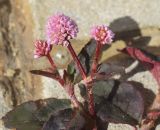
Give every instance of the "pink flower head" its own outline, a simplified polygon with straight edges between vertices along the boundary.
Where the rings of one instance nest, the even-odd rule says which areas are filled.
[[[78,32],[78,27],[74,20],[73,21],[70,17],[63,15],[65,14],[57,14],[55,15],[50,17],[48,20],[46,27],[46,31],[47,39],[50,44],[56,44],[56,45],[60,44],[66,46],[68,45],[68,40],[72,39],[76,37]]]
[[[40,58],[40,57],[48,55],[52,48],[52,46],[45,41],[41,40],[36,40],[35,43],[34,57],[35,58]]]
[[[92,38],[93,38],[97,41],[102,44],[110,44],[111,43],[114,36],[114,33],[107,27],[109,26],[103,25],[98,25],[100,26],[96,26],[91,29],[91,34]]]

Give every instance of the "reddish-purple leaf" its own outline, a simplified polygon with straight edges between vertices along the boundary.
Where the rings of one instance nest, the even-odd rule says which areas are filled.
[[[53,78],[52,79],[57,77],[57,75],[58,73],[54,70],[50,68],[43,70],[32,70],[30,71],[32,74],[44,76],[49,78]]]
[[[71,108],[71,104],[69,100],[65,99],[59,99],[51,98],[49,99],[40,100],[34,101],[30,101],[22,104],[16,107],[11,111],[5,115],[2,119],[4,123],[5,127],[12,129],[21,130],[40,130],[45,122],[47,121],[51,114],[55,111],[62,110],[67,108]]]
[[[95,96],[94,98],[96,106],[97,114],[103,121],[107,121],[117,123],[124,123],[134,125],[139,122],[141,121],[143,115],[144,109],[144,102],[142,94],[138,88],[139,87],[138,84],[132,83],[134,82],[125,82],[121,83],[117,81],[117,82],[113,80],[101,80],[94,83],[93,91]]]
[[[99,65],[97,69],[97,73],[94,74],[96,80],[97,79],[108,79],[113,76],[117,74],[124,74],[125,72],[125,68],[122,66],[112,64],[108,63],[103,63],[99,64]]]
[[[30,71],[32,74],[39,75],[54,79],[56,80],[63,86],[65,81],[61,78],[57,70],[54,70],[50,68],[49,69],[43,70],[32,70]]]
[[[121,50],[120,51],[130,56],[135,59],[139,60],[142,64],[150,70],[154,77],[157,81],[160,87],[160,57],[156,56],[141,49],[136,48],[132,47],[127,47]]]
[[[48,121],[44,124],[43,129],[44,130],[84,130],[85,124],[85,119],[80,114],[78,111],[74,111],[71,109],[66,109],[58,111],[53,112],[53,113],[50,117]]]

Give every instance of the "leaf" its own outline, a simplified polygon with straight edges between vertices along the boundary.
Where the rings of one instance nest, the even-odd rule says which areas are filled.
[[[144,111],[144,99],[140,89],[138,87],[140,86],[134,86],[139,84],[133,84],[133,82],[124,82],[120,84],[115,96],[114,96],[113,100],[113,104],[117,106],[122,110],[132,117],[133,118],[137,120],[139,122],[141,121]]]
[[[103,63],[98,66],[98,70],[97,70],[99,74],[100,74],[107,75],[105,76],[112,74],[110,75],[115,74],[124,74],[125,72],[125,68],[122,66],[117,65],[113,64],[105,63]]]
[[[45,121],[47,121],[50,115],[53,111],[62,110],[66,108],[70,108],[70,104],[71,104],[69,100],[65,99],[59,99],[51,98],[49,99],[33,101],[30,101],[22,104],[18,106],[13,110],[6,114],[2,119],[4,123],[4,125],[8,128],[14,128],[17,130],[40,130],[42,127]]]
[[[58,72],[50,68],[49,69],[43,70],[32,70],[30,71],[32,74],[44,76],[49,78],[56,79],[58,75]]]
[[[128,82],[120,83],[119,81],[115,80],[98,80],[94,82],[93,86],[93,90],[95,106],[97,114],[100,119],[104,121],[108,121],[107,120],[114,123],[125,123],[133,125],[133,124],[137,124],[141,121],[144,111],[144,100],[140,89],[138,85],[134,85],[132,82]],[[84,98],[86,99],[86,93],[85,88],[81,83],[80,87],[82,91],[81,92]],[[105,115],[102,114],[104,113]]]
[[[108,80],[96,80],[93,85],[93,92],[94,96],[95,108],[99,118],[104,121],[108,121],[107,120],[114,123],[124,123],[134,125],[139,123],[142,119],[142,118],[144,111],[144,100],[143,96],[141,92],[143,88],[138,84],[133,82],[124,82],[122,83],[116,80],[110,79]],[[85,87],[83,84],[79,84],[80,92],[82,96],[85,100],[87,100],[87,96],[86,92]],[[108,110],[110,109],[114,110],[112,111]],[[103,111],[104,113],[106,115],[103,115]]]
[[[97,130],[107,130],[108,126],[109,123],[107,122],[106,124],[106,122],[101,120],[101,119],[97,117],[96,122]]]
[[[84,46],[80,52],[78,56],[79,59],[81,63],[84,68],[85,71],[87,75],[89,74],[92,60],[92,58],[94,54],[96,46],[96,41],[94,40],[92,40]],[[76,66],[73,60],[68,66],[67,70],[68,74],[72,76],[74,80],[72,81],[75,83],[77,83],[82,80],[82,78],[79,71]]]
[[[97,116],[101,118],[101,121],[102,119],[105,123],[106,122],[120,123],[127,124],[136,125],[137,122],[132,117],[128,115],[123,111],[117,107],[107,101],[106,100],[105,105],[102,106],[97,113]]]
[[[82,130],[85,126],[85,120],[81,114],[79,112],[75,111],[74,111],[71,109],[66,109],[59,111],[55,112],[51,115],[49,119],[44,125],[43,130]]]
[[[160,57],[158,56],[156,56],[148,52],[141,49],[136,48],[132,47],[127,47],[121,50],[120,51],[132,57],[133,58],[138,60],[145,66],[150,70],[154,77],[157,81],[160,87]]]

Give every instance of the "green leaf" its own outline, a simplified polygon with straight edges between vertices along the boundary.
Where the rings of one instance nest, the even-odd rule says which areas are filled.
[[[6,114],[2,119],[4,123],[5,127],[10,128],[16,128],[16,130],[40,130],[42,127],[45,121],[47,121],[50,116],[52,112],[59,110],[62,110],[66,108],[70,108],[70,101],[66,99],[59,99],[51,98],[49,99],[33,101],[30,101],[22,104],[18,106],[13,110]]]

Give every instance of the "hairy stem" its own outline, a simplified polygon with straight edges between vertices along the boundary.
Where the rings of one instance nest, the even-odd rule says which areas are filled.
[[[54,71],[57,71],[57,76],[54,78],[63,86],[65,82],[61,77],[54,62],[50,54],[49,54],[46,56],[50,63]]]
[[[94,101],[93,92],[92,86],[91,85],[87,85],[87,89],[88,99],[88,105],[89,113],[93,116],[95,116]]]
[[[75,61],[78,68],[81,74],[83,79],[87,79],[85,78],[87,77],[84,69],[79,59],[78,58],[78,57],[75,52],[70,42],[71,41],[68,41],[69,43],[67,47],[71,54],[74,60]]]
[[[63,80],[58,72],[58,75],[56,79],[57,80],[58,80],[60,84],[61,84],[63,88],[65,88],[66,91],[69,96],[71,101],[75,108],[79,108],[80,106],[80,104],[76,97],[74,93],[74,87],[69,85],[65,85],[65,83],[64,78]],[[51,65],[54,70],[57,70],[57,68],[53,60],[50,55],[49,53],[47,56],[47,57]]]
[[[96,74],[98,62],[99,61],[100,53],[102,46],[100,43],[97,43],[96,50],[93,61],[91,69],[91,74],[92,76],[95,72]]]
[[[80,109],[84,110],[83,106],[81,104],[78,100],[75,95],[74,88],[75,87],[71,84],[66,85],[64,86],[65,90],[69,96],[72,103],[74,107]]]
[[[98,61],[99,61],[101,46],[102,48],[101,44],[97,43],[96,50],[92,65],[91,70],[91,82],[89,83],[87,82],[86,84],[88,96],[88,107],[90,108],[88,108],[91,115],[94,116],[95,116],[95,110],[94,103],[93,88],[92,90],[93,82],[93,77],[97,70]]]
[[[91,70],[91,84],[86,83],[88,84],[86,84],[87,88],[88,98],[88,107],[89,111],[92,116],[95,116],[95,111],[94,102],[93,91],[92,87],[93,83],[92,84],[93,80],[94,79],[92,79],[94,74],[96,73],[99,59],[100,56],[101,46],[102,48],[101,44],[97,43],[95,55],[94,56],[92,65]]]
[[[80,106],[80,104],[76,97],[74,93],[73,94],[69,94],[70,99],[75,108],[79,108]]]
[[[50,54],[48,54],[47,57],[51,65],[54,70],[57,70],[57,68],[53,60],[54,59],[52,59]]]

